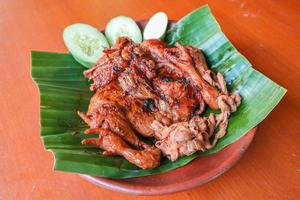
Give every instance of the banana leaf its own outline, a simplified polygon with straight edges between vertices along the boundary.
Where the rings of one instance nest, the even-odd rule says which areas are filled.
[[[82,74],[85,68],[75,61],[71,54],[35,51],[31,51],[32,69],[32,76],[38,85],[40,92],[40,113],[41,135],[45,148],[52,151],[55,156],[55,162],[54,169],[57,170],[118,179],[142,176],[165,172],[186,165],[195,158],[217,152],[239,139],[251,129],[259,124],[274,108],[285,94],[286,90],[253,68],[247,59],[239,53],[223,33],[207,5],[194,11],[183,18],[167,32],[166,39],[167,43],[172,45],[176,42],[186,45],[191,45],[202,49],[207,59],[209,65],[215,71],[221,72],[225,76],[230,92],[238,91],[243,99],[240,107],[231,117],[229,121],[228,133],[222,138],[214,148],[204,153],[200,152],[181,158],[174,162],[162,158],[161,166],[152,170],[142,170],[122,158],[117,156],[109,157],[102,157],[100,149],[80,144],[81,139],[89,137],[96,137],[96,135],[84,135],[83,130],[87,127],[76,114],[76,110],[86,111],[92,94],[89,90],[89,84]]]

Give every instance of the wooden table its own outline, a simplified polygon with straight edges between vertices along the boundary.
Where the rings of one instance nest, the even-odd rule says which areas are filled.
[[[117,15],[129,15],[136,19],[147,19],[154,13],[158,11],[164,11],[168,14],[170,19],[178,19],[194,9],[206,3],[206,1],[142,1],[138,0],[124,1],[79,1],[69,0],[65,1],[57,0],[0,0],[0,102],[1,106],[0,117],[0,199],[73,199],[150,199],[155,200],[174,199],[178,200],[191,199],[300,199],[300,130],[299,126],[300,96],[300,2],[296,0],[280,1],[267,0],[263,1],[242,0],[222,1],[209,1],[208,3],[225,33],[236,46],[252,63],[256,68],[275,81],[288,89],[288,93],[277,107],[260,126],[254,141],[249,150],[242,159],[235,167],[218,179],[198,188],[185,192],[159,197],[137,197],[110,191],[93,185],[74,174],[62,173],[53,171],[53,158],[50,152],[45,151],[39,137],[39,98],[38,89],[30,77],[30,50],[66,51],[62,38],[62,32],[65,26],[77,22],[85,22],[102,29],[109,19]]]

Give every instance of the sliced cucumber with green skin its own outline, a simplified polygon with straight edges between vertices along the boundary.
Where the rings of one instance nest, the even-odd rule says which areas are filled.
[[[157,13],[151,17],[146,26],[143,33],[144,40],[151,39],[158,39],[162,40],[164,39],[168,23],[168,18],[165,12],[159,12]]]
[[[110,20],[106,26],[105,31],[105,35],[107,38],[110,45],[114,45],[116,41],[119,37],[124,36],[128,37],[134,41],[135,43],[139,43],[142,42],[142,36],[141,31],[137,24],[136,23],[132,18],[125,16],[119,16]]]
[[[88,68],[95,64],[98,59],[103,55],[103,50],[110,47],[104,35],[99,31],[95,28],[87,24],[76,23],[78,24],[73,24],[65,28],[63,33],[63,37],[65,44],[70,52],[77,61],[84,66]]]

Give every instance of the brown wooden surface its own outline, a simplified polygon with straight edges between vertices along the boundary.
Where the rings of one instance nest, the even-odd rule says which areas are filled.
[[[194,199],[299,199],[300,195],[300,130],[299,126],[300,78],[300,0],[256,1],[251,0],[213,1],[144,1],[138,0],[124,1],[118,0],[102,1],[96,0],[92,1],[30,0],[0,0],[0,103],[1,107],[0,116],[0,199],[132,199],[149,199],[156,200],[173,199],[177,200]],[[260,126],[255,139],[248,151],[239,163],[231,170],[216,180],[198,188],[185,192],[159,197],[137,197],[110,191],[106,189],[99,188],[73,174],[52,171],[53,159],[51,153],[45,151],[39,137],[39,99],[38,90],[30,77],[30,49],[54,51],[66,51],[61,36],[64,27],[70,23],[83,22],[93,25],[99,28],[103,28],[109,19],[117,15],[129,15],[138,20],[148,18],[154,13],[161,10],[166,12],[170,19],[179,19],[186,13],[206,3],[208,3],[224,31],[237,48],[249,59],[256,68],[289,90],[282,102],[268,117]]]

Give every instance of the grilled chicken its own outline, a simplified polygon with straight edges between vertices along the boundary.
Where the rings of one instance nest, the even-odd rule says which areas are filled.
[[[216,127],[216,122],[214,116],[210,114],[210,117],[206,117],[202,118],[198,116],[193,117],[190,121],[175,123],[168,127],[163,125],[156,121],[151,126],[156,130],[155,135],[157,140],[155,145],[162,150],[164,156],[168,157],[171,161],[175,161],[180,157],[186,155],[190,155],[194,153],[199,150],[204,151],[213,147],[209,139],[212,134],[213,134]]]
[[[168,63],[172,63],[174,67],[173,70],[176,71],[191,81],[194,85],[197,97],[201,99],[201,95],[206,103],[213,109],[218,109],[217,98],[220,94],[218,90],[214,87],[207,83],[200,75],[196,70],[194,61],[189,53],[189,49],[177,43],[175,48],[171,48],[167,47],[164,43],[158,40],[147,40],[142,43],[142,47],[152,55],[153,59],[157,60],[157,62]]]
[[[139,101],[133,100],[132,99],[128,105],[126,115],[128,122],[132,124],[132,126],[137,132],[146,137],[149,137],[154,136],[154,132],[152,128],[151,130],[151,125],[155,118],[152,112],[145,112],[142,103]]]
[[[88,144],[99,147],[105,150],[104,155],[120,155],[127,159],[130,162],[143,169],[151,169],[157,167],[160,163],[161,153],[159,149],[153,146],[149,146],[142,150],[136,150],[128,146],[123,140],[123,139],[110,130],[98,128],[93,129],[89,129],[85,132],[86,134],[95,133],[99,133],[99,138],[94,138],[84,139],[81,144]]]
[[[168,104],[167,108],[159,106],[160,112],[164,112],[169,114],[174,122],[187,121],[190,117],[196,107],[197,109],[198,102],[195,97],[194,91],[190,84],[188,84],[185,78],[179,78],[179,79],[168,77],[161,77],[153,80],[153,86],[163,100]]]
[[[118,78],[118,81],[120,85],[125,92],[127,92],[133,97],[140,99],[151,99],[156,98],[154,91],[150,86],[146,79],[139,75],[138,69],[134,67],[130,68],[128,68],[123,72],[122,72]]]
[[[87,113],[78,112],[79,116],[91,127],[85,133],[98,133],[100,138],[83,139],[82,144],[89,144],[97,146],[105,150],[104,155],[118,155],[122,156],[132,163],[144,169],[152,169],[159,165],[161,153],[173,161],[184,155],[189,155],[197,151],[204,151],[213,147],[219,139],[225,135],[230,113],[235,112],[241,101],[241,97],[237,94],[230,94],[227,90],[225,80],[221,74],[216,74],[207,67],[204,56],[201,51],[191,46],[183,46],[178,43],[173,47],[169,47],[160,40],[146,40],[140,44],[136,44],[126,37],[120,37],[112,48],[104,50],[104,54],[93,67],[84,72],[85,77],[93,81],[89,89],[96,92],[91,99]],[[220,114],[212,114],[208,117],[201,117],[206,104],[213,109],[220,109]],[[155,137],[155,145],[146,144],[137,137],[137,133],[146,137]],[[212,141],[211,135],[215,135]]]
[[[104,54],[97,62],[93,67],[88,70],[84,71],[84,76],[90,80],[93,80],[93,84],[91,84],[90,88],[92,91],[101,88],[109,83],[113,80],[117,78],[117,75],[123,71],[128,67],[129,63],[129,61],[123,57],[123,51],[126,51],[127,47],[132,45],[132,41],[126,38],[122,37],[116,43],[111,49],[103,50]]]
[[[138,138],[135,134],[127,120],[123,111],[119,104],[124,102],[121,96],[121,90],[119,86],[113,82],[104,88],[100,90],[99,89],[91,99],[88,111],[86,114],[82,112],[78,112],[79,116],[88,124],[90,128],[99,128],[99,127],[108,129],[115,132],[117,134],[130,144],[136,147],[140,147],[140,146],[144,145]]]

